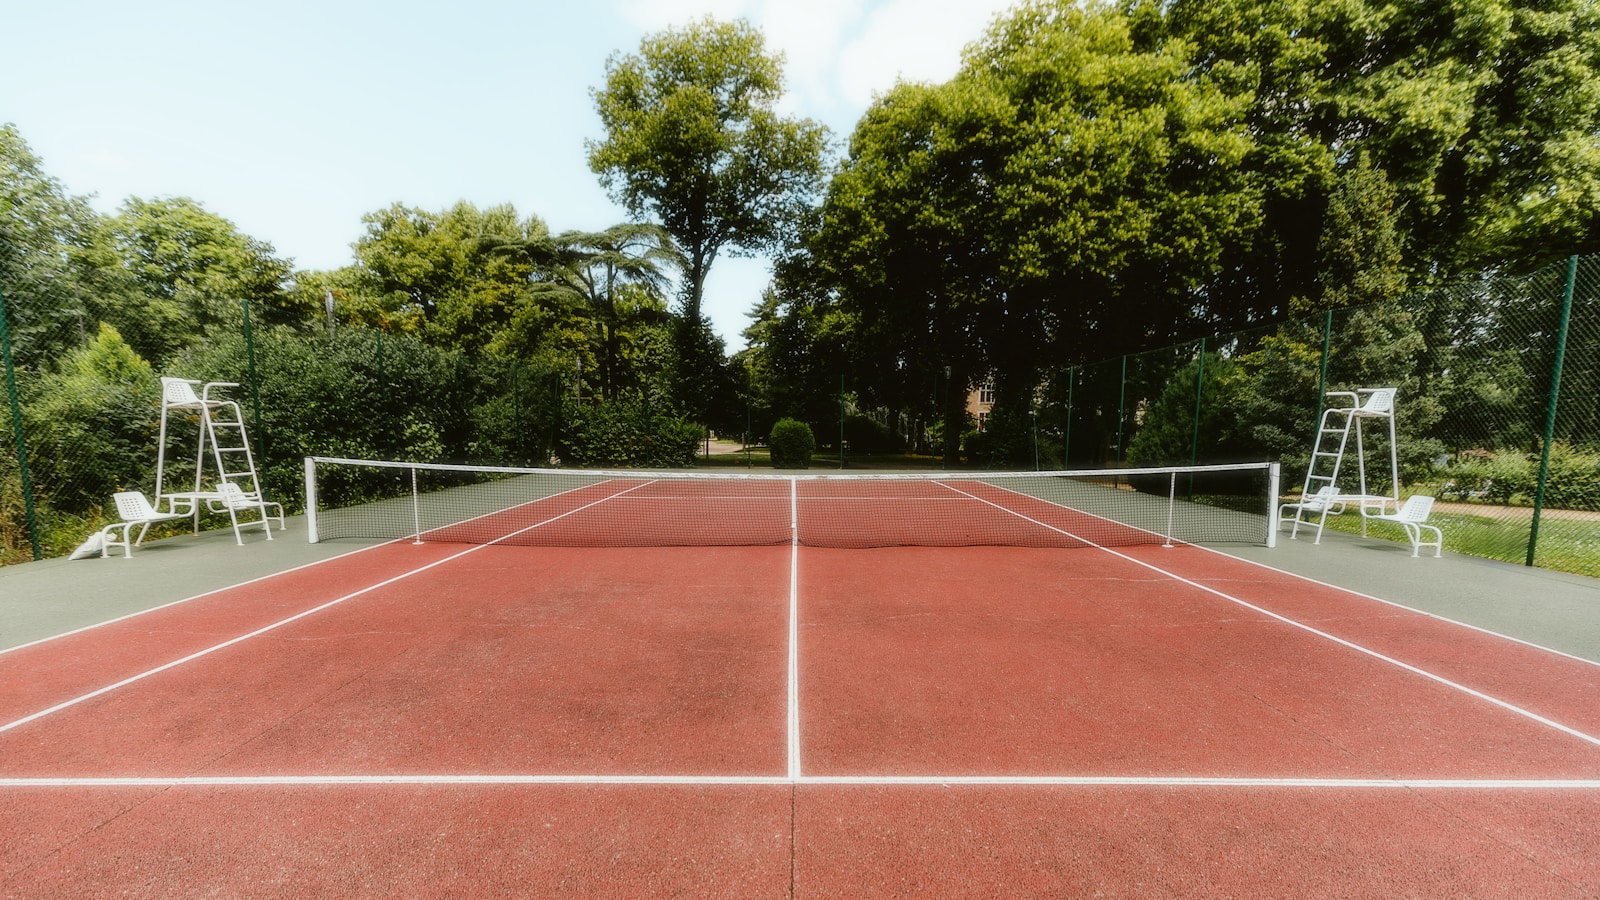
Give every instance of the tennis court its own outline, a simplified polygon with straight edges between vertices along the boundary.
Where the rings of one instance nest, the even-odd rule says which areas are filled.
[[[1055,477],[701,479],[630,474],[472,476],[375,499],[367,473],[318,488],[366,499],[316,518],[316,561],[0,651],[0,892],[9,895],[691,895],[695,896],[1466,895],[1593,896],[1600,889],[1600,665],[1582,658],[1270,567],[1270,513],[1155,473],[1106,485]],[[179,537],[122,559],[73,563],[88,577],[124,565],[132,580],[185,561]]]

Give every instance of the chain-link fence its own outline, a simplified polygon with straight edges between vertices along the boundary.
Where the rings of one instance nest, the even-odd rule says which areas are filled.
[[[514,360],[445,351],[406,337],[358,328],[316,333],[287,329],[252,329],[248,304],[238,304],[235,322],[209,332],[207,341],[155,371],[112,331],[95,322],[13,304],[4,314],[6,411],[0,430],[7,452],[0,454],[0,560],[14,562],[65,554],[111,519],[110,499],[117,490],[153,492],[161,428],[161,375],[238,385],[215,393],[239,403],[267,496],[294,509],[302,504],[302,457],[314,454],[368,458],[531,464],[548,462],[571,404],[562,402],[575,377]],[[164,492],[191,490],[198,458],[200,424],[194,412],[173,411],[166,426]]]
[[[1576,258],[1525,277],[1484,276],[1471,283],[1420,293],[1392,302],[1345,309],[1068,369],[1039,391],[1043,441],[1056,462],[1074,466],[1280,459],[1286,488],[1296,493],[1303,483],[1327,392],[1396,387],[1400,497],[1423,493],[1438,498],[1430,521],[1443,529],[1446,550],[1600,576],[1600,257]],[[1368,492],[1392,493],[1386,430],[1366,445]],[[1329,518],[1334,527],[1360,529],[1359,516]],[[1354,482],[1353,453],[1341,470]]]
[[[1280,460],[1291,496],[1301,486],[1326,391],[1397,387],[1400,493],[1436,496],[1434,515],[1448,550],[1600,576],[1600,258],[1591,256],[1516,278],[1489,273],[1470,283],[1115,358],[1055,373],[1010,415],[1016,440],[995,443],[1015,465],[1052,467]],[[546,463],[554,453],[577,462],[658,452],[634,444],[694,445],[684,422],[656,426],[648,398],[600,409],[575,402],[576,373],[546,365],[450,352],[404,337],[351,327],[323,333],[251,327],[249,306],[239,304],[234,321],[156,372],[69,299],[4,309],[7,408],[0,419],[0,557],[9,562],[65,553],[107,521],[109,497],[119,489],[151,491],[159,424],[159,374],[235,383],[272,498],[296,508],[301,490],[300,459],[307,455],[524,465]],[[193,478],[195,424],[169,437],[170,479]],[[1389,493],[1387,434],[1367,447],[1369,489]],[[836,433],[853,446],[868,446],[864,423],[848,420],[842,384]],[[1344,516],[1333,527],[1360,528],[1359,517]]]

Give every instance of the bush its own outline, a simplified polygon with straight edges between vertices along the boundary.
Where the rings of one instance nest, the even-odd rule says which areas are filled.
[[[894,452],[900,449],[891,438],[889,431],[886,425],[867,415],[853,414],[846,417],[844,424],[844,435],[851,452],[858,453],[883,453]]]
[[[1552,444],[1549,473],[1546,488],[1545,500],[1548,507],[1581,510],[1600,510],[1600,453],[1557,441]]]
[[[558,444],[558,451],[564,463],[581,466],[618,466],[685,467],[693,465],[704,428],[694,423],[654,411],[640,399],[622,399],[584,404],[568,413]]]
[[[815,446],[815,439],[810,425],[791,419],[782,419],[773,425],[769,439],[772,465],[777,468],[809,469]]]

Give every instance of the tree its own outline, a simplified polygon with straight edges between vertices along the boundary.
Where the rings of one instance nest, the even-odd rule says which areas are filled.
[[[86,345],[66,353],[56,370],[44,376],[37,396],[28,406],[29,432],[39,485],[49,485],[50,500],[57,510],[81,513],[95,510],[118,490],[147,490],[154,450],[155,405],[150,401],[159,391],[158,379],[149,363],[138,356],[111,325],[101,323]]]
[[[530,302],[528,287],[539,265],[550,256],[548,229],[537,216],[523,220],[509,203],[482,210],[464,201],[438,213],[396,204],[363,216],[366,232],[356,243],[358,296],[352,299],[352,315],[390,331],[412,332],[443,348],[475,350],[484,348],[516,317],[520,308]],[[503,252],[507,246],[519,249],[515,254]],[[542,254],[530,248],[544,248]]]
[[[623,383],[632,380],[624,370],[633,326],[665,322],[665,307],[658,300],[663,281],[662,266],[679,258],[669,235],[656,225],[620,224],[601,232],[565,232],[554,239],[559,266],[554,279],[580,297],[589,320],[593,323],[593,347],[597,356],[600,393],[606,400],[616,400]]]
[[[587,142],[589,165],[613,197],[637,219],[656,218],[683,250],[682,323],[678,336],[680,362],[693,367],[687,374],[684,399],[699,401],[694,387],[711,375],[697,370],[715,348],[701,311],[706,276],[721,251],[753,253],[780,247],[795,219],[819,188],[827,130],[811,120],[784,118],[775,109],[782,92],[781,58],[766,54],[763,36],[746,22],[720,23],[708,17],[679,30],[673,28],[645,38],[637,54],[615,55],[607,62],[606,86],[593,94],[607,137]]]
[[[147,299],[141,310],[104,310],[110,320],[141,324],[138,344],[150,347],[155,359],[164,360],[179,349],[196,342],[211,329],[240,321],[240,300],[249,300],[258,311],[284,307],[288,299],[286,284],[292,270],[291,262],[275,257],[273,245],[241,233],[232,222],[210,212],[194,200],[180,197],[149,200],[131,196],[103,225],[100,238],[110,258],[101,260],[116,270],[116,277]]]
[[[851,152],[831,184],[815,249],[837,281],[842,306],[857,316],[866,347],[879,347],[872,369],[881,380],[902,372],[920,391],[948,370],[945,410],[947,451],[954,449],[964,391],[993,376],[1000,399],[1026,414],[1041,371],[1082,359],[1085,354],[1133,350],[1207,326],[1227,298],[1208,297],[1202,289],[1224,264],[1228,249],[1246,242],[1262,217],[1259,189],[1244,165],[1252,148],[1242,120],[1250,98],[1225,81],[1193,76],[1192,50],[1178,41],[1141,48],[1126,16],[1104,5],[1038,0],[1019,6],[970,49],[960,75],[942,86],[901,84],[874,103],[852,137]]]
[[[92,293],[85,288],[90,273],[74,249],[90,245],[98,219],[83,198],[70,196],[60,181],[47,174],[42,163],[13,125],[0,126],[0,286],[9,314],[10,334],[17,366],[33,369],[92,338],[93,326],[84,304]]]
[[[1003,143],[1013,117],[1002,99],[973,85],[962,83],[938,87],[903,83],[875,102],[852,135],[852,150],[831,183],[814,246],[817,261],[839,293],[838,304],[855,327],[853,346],[863,378],[872,380],[880,396],[898,399],[929,384],[940,384],[947,453],[957,448],[966,390],[986,374],[989,361],[982,320],[1004,301],[997,263],[998,245],[992,238],[997,204],[991,190],[1003,164]]]
[[[1592,250],[1600,240],[1600,157],[1595,140],[1600,120],[1600,7],[1591,0],[1473,0],[1319,3],[1300,0],[1130,0],[1123,5],[1152,42],[1177,40],[1205,49],[1196,59],[1201,72],[1235,81],[1254,96],[1247,120],[1260,151],[1252,161],[1268,189],[1273,214],[1255,247],[1284,251],[1276,258],[1239,259],[1250,281],[1301,296],[1301,307],[1322,308],[1321,290],[1312,278],[1327,205],[1350,169],[1369,164],[1391,186],[1404,275],[1413,286],[1446,283],[1497,265],[1521,272],[1578,251]]]

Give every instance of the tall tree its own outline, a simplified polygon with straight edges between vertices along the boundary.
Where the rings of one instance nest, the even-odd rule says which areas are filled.
[[[589,165],[612,195],[637,219],[656,218],[683,250],[682,321],[679,340],[680,365],[685,365],[684,398],[695,404],[709,372],[702,371],[716,347],[701,312],[705,279],[720,251],[753,253],[780,247],[797,215],[818,191],[828,133],[822,125],[804,118],[785,118],[775,110],[783,88],[780,56],[767,54],[762,34],[746,22],[721,23],[709,18],[646,37],[637,54],[615,55],[607,62],[606,85],[593,94],[607,136],[587,142]]]
[[[164,359],[171,351],[194,343],[209,330],[225,324],[231,326],[240,320],[239,300],[249,300],[259,313],[282,308],[290,299],[285,286],[293,268],[290,261],[277,257],[272,245],[243,233],[230,221],[205,209],[200,203],[184,197],[149,199],[130,197],[104,224],[102,237],[123,277],[131,279],[150,302],[146,307],[158,321],[160,334],[145,334],[135,346],[157,344],[155,358]]]
[[[1103,4],[1037,0],[1018,7],[972,48],[959,76],[942,86],[902,84],[875,102],[853,135],[850,154],[831,184],[815,248],[838,282],[842,304],[856,315],[881,379],[903,372],[912,386],[946,382],[946,441],[957,440],[964,390],[993,375],[1002,401],[1027,408],[1041,368],[1070,363],[1085,354],[1131,350],[1200,327],[1212,302],[1200,289],[1223,263],[1226,249],[1244,242],[1262,216],[1258,192],[1243,164],[1252,146],[1241,121],[1249,99],[1227,83],[1193,75],[1190,49],[1177,42],[1141,50],[1126,16]]]
[[[656,225],[620,224],[601,232],[565,232],[554,239],[559,264],[552,279],[572,291],[581,301],[586,318],[592,323],[592,346],[595,352],[601,397],[614,401],[625,383],[634,379],[624,369],[635,326],[665,322],[665,304],[659,300],[664,266],[679,259],[669,235]]]
[[[1256,282],[1272,282],[1274,265],[1301,271],[1281,280],[1305,305],[1320,306],[1320,287],[1336,286],[1325,272],[1312,279],[1330,197],[1363,158],[1391,185],[1405,274],[1413,286],[1448,281],[1496,265],[1522,271],[1600,243],[1600,143],[1600,5],[1591,0],[1350,0],[1338,3],[1280,0],[1124,0],[1125,8],[1153,43],[1175,39],[1205,50],[1195,58],[1200,71],[1239,83],[1254,95],[1247,121],[1260,151],[1253,160],[1275,209],[1295,213],[1274,218],[1258,246],[1285,252],[1246,264]]]
[[[61,182],[46,172],[42,162],[13,125],[0,125],[0,288],[10,314],[10,333],[18,366],[31,367],[61,354],[67,347],[93,336],[92,326],[84,325],[87,273],[76,250],[91,245],[98,219],[84,198],[70,196]]]

